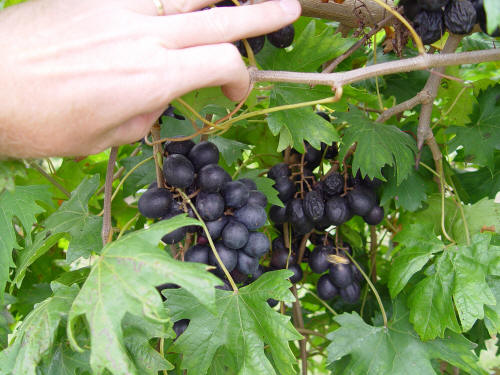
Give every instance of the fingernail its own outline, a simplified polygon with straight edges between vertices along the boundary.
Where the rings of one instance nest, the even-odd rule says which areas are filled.
[[[295,18],[299,16],[301,11],[300,3],[296,0],[280,0],[280,5],[284,12],[288,15],[295,17]]]

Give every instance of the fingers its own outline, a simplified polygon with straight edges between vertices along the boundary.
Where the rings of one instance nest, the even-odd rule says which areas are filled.
[[[227,43],[212,45],[202,46],[177,50],[172,50],[168,52],[168,58],[172,63],[167,65],[175,68],[165,72],[164,82],[164,86],[174,90],[172,98],[167,98],[167,100],[171,100],[193,90],[204,87],[222,86],[223,92],[232,100],[237,101],[243,99],[247,92],[249,85],[249,73],[238,51],[234,45]]]
[[[195,11],[211,5],[221,0],[160,0],[166,15],[181,13],[185,13]],[[158,15],[158,9],[155,4],[154,0],[117,0],[117,3],[122,7],[124,6],[128,9],[145,15],[156,16]]]
[[[159,118],[163,111],[163,109],[151,113],[137,116],[129,120],[125,123],[116,128],[112,129],[111,134],[104,136],[108,141],[108,144],[115,146],[136,142],[147,135],[155,121]]]
[[[185,14],[180,14],[164,17],[146,18],[144,27],[149,27],[153,35],[161,37],[167,48],[181,48],[235,41],[247,37],[263,35],[288,25],[297,19],[301,10],[299,2],[295,0],[272,0],[264,3],[248,6],[214,8],[209,10]]]

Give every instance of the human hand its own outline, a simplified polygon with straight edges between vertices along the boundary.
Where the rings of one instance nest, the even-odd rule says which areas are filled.
[[[296,0],[271,1],[249,6],[215,8],[203,11],[195,11],[212,4],[214,0],[162,0],[167,14],[159,18],[153,0],[33,0],[0,12],[0,52],[2,56],[0,67],[0,155],[15,157],[73,156],[97,153],[111,146],[133,142],[146,135],[151,125],[174,98],[201,87],[222,86],[223,93],[233,100],[241,100],[247,92],[249,85],[248,72],[236,48],[229,42],[270,32],[293,22],[300,15],[300,6]]]

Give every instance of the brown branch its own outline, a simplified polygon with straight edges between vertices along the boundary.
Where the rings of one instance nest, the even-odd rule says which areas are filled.
[[[297,264],[301,265],[302,260],[305,250],[307,242],[314,230],[312,230],[306,234],[302,237],[301,242],[299,247],[299,251],[297,259]]]
[[[297,294],[297,290],[294,284],[291,289],[291,290],[296,299],[296,300],[293,304],[293,316],[295,325],[299,331],[304,329],[304,324],[300,302]],[[301,354],[302,375],[307,375],[307,338],[305,334],[303,339],[299,341],[299,345]]]
[[[63,193],[66,197],[70,198],[71,196],[70,192],[69,192],[58,182],[49,174],[44,170],[34,161],[30,161],[29,164],[34,168],[44,177],[52,184]]]
[[[425,103],[431,100],[430,94],[426,91],[421,91],[412,98],[397,105],[390,108],[385,111],[378,117],[376,121],[381,123],[386,121],[393,116],[401,113],[405,111],[413,109],[416,106],[420,104]]]
[[[118,170],[114,175],[113,177],[113,181],[120,178],[122,176],[125,171],[125,167],[121,166]],[[129,157],[133,157],[137,155],[140,151],[141,150],[141,146],[139,144],[139,146],[135,148],[131,154],[130,153]],[[98,195],[104,192],[104,190],[105,186],[102,186],[97,192],[96,194]]]
[[[102,232],[101,231],[103,246],[105,246],[109,242],[112,227],[111,222],[111,207],[112,199],[111,201],[112,194],[113,174],[118,152],[118,147],[115,146],[111,148],[110,156],[109,156],[106,175],[104,194],[104,208]]]
[[[324,74],[325,73],[310,73],[283,71],[274,71],[260,70],[253,68],[249,68],[249,72],[252,80],[256,82],[286,82],[313,85],[325,85],[337,88],[367,79],[379,76],[447,66],[476,63],[500,60],[500,49],[485,50],[457,53],[446,53],[435,55],[430,55],[426,54],[411,58],[373,65],[349,71]]]
[[[326,335],[323,334],[317,331],[312,330],[304,328],[300,328],[296,330],[303,335],[311,335],[321,337],[326,339]]]

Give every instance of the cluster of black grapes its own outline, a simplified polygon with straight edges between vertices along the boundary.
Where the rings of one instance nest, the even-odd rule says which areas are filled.
[[[257,270],[260,258],[270,250],[270,241],[266,235],[258,231],[267,221],[266,207],[268,198],[257,189],[255,182],[249,179],[232,180],[231,176],[219,165],[219,151],[215,144],[205,141],[195,144],[192,140],[167,142],[164,147],[166,156],[163,163],[163,171],[166,187],[158,187],[155,181],[139,199],[139,210],[146,218],[167,219],[186,212],[191,218],[196,216],[180,195],[176,193],[176,189],[182,189],[191,196],[197,211],[203,220],[213,241],[222,262],[229,272],[237,270],[244,275],[253,275]],[[174,244],[184,239],[187,233],[197,233],[197,244],[189,248],[184,255],[184,260],[212,265],[216,267],[216,274],[223,276],[221,266],[208,245],[208,240],[203,230],[196,226],[185,226],[177,229],[165,235],[161,240],[168,245]]]
[[[486,15],[483,4],[483,0],[404,0],[399,4],[402,4],[404,14],[409,20],[413,22],[415,29],[421,38],[424,44],[431,44],[439,40],[444,33],[445,29],[454,34],[458,34],[462,35],[469,34],[473,29],[475,24],[478,23],[483,31],[486,32]],[[493,36],[500,36],[500,30],[498,29],[491,34]]]
[[[318,151],[306,142],[304,155],[292,150],[291,163],[280,163],[273,166],[267,176],[275,181],[274,187],[285,207],[274,205],[270,208],[269,217],[277,226],[282,235],[273,241],[271,263],[272,268],[284,268],[287,262],[294,275],[291,279],[294,283],[302,278],[302,269],[296,262],[297,249],[295,243],[300,243],[304,234],[316,232],[322,233],[332,226],[339,226],[351,219],[355,215],[361,216],[368,225],[377,225],[384,219],[384,209],[378,203],[376,192],[382,181],[376,179],[363,178],[358,174],[353,176],[347,171],[340,173],[333,169],[320,178],[314,172],[323,161],[333,162],[338,153],[337,144],[322,144]],[[347,250],[352,256],[352,250],[349,244],[332,243],[325,232],[325,241],[316,241],[314,250],[311,254],[304,252],[303,260],[308,259],[311,270],[317,273],[330,272],[321,277],[318,282],[318,295],[327,301],[339,293],[346,302],[354,303],[359,297],[360,289],[359,285],[360,273],[345,254]],[[292,232],[291,254],[284,244],[283,224],[289,225]],[[321,112],[317,113],[329,121],[326,113]]]

